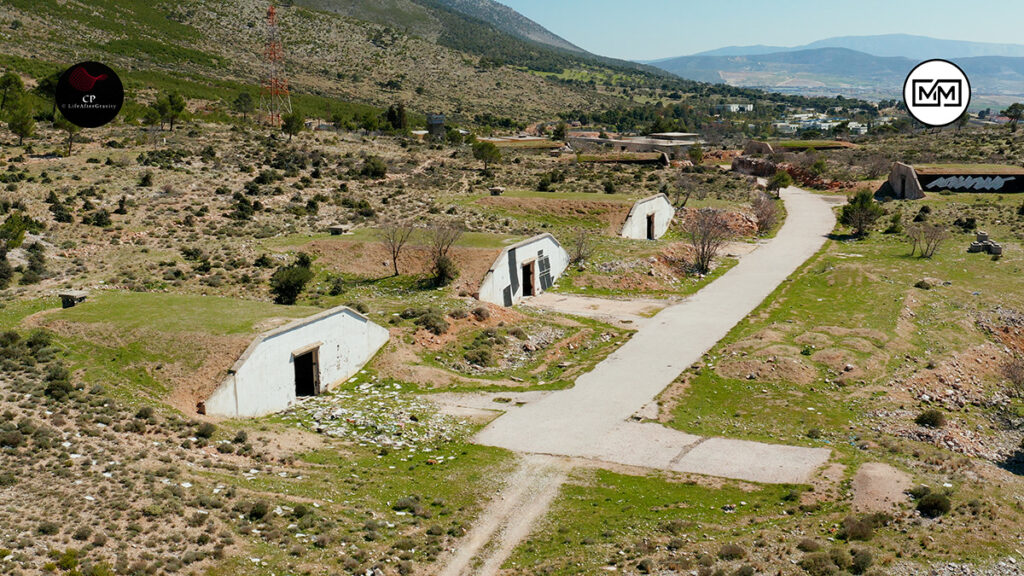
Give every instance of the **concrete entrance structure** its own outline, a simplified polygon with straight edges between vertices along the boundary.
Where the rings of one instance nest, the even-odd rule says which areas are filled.
[[[654,240],[663,236],[668,229],[675,214],[675,209],[665,194],[659,194],[638,201],[634,204],[627,217],[619,234],[625,238]]]
[[[987,165],[983,164],[971,165],[921,165],[913,166],[897,161],[893,166],[888,181],[898,199],[922,199],[926,192],[939,192],[945,190],[961,193],[993,192],[998,193],[1017,193],[1024,192],[1024,169],[1016,166]]]
[[[569,255],[551,234],[541,234],[508,247],[501,252],[484,277],[479,288],[479,300],[505,306],[513,306],[526,297],[537,295],[550,288],[568,266]]]
[[[227,377],[204,404],[205,414],[231,417],[256,417],[287,409],[300,397],[317,395],[331,389],[334,385],[356,373],[389,339],[389,331],[347,307],[337,307],[260,335],[253,341],[229,371]]]

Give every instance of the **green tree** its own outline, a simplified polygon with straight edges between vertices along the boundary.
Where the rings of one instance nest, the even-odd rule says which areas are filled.
[[[168,123],[170,132],[174,130],[174,123],[184,115],[186,104],[184,97],[176,93],[172,93],[159,98],[155,104],[154,108],[158,114],[161,120],[161,129],[164,122]]]
[[[568,132],[568,128],[567,123],[563,120],[558,123],[554,129],[552,133],[552,139],[556,141],[563,141],[567,138]]]
[[[56,117],[56,93],[60,75],[60,72],[54,72],[38,81],[35,92],[52,103],[51,117]]]
[[[476,142],[473,146],[473,156],[474,158],[483,162],[485,171],[489,168],[490,164],[499,162],[501,159],[501,152],[494,143],[483,141],[485,142]]]
[[[965,110],[957,120],[956,123],[956,132],[958,133],[968,124],[970,117],[968,111]]]
[[[80,131],[80,127],[67,120],[63,115],[59,115],[54,118],[53,125],[54,128],[67,133],[67,151],[66,155],[70,157],[72,153],[72,148],[74,136],[76,134]]]
[[[282,131],[289,136],[289,143],[294,136],[302,132],[305,127],[305,120],[303,116],[297,112],[285,115],[282,118]]]
[[[300,254],[296,262],[292,264],[278,268],[272,276],[270,280],[271,291],[274,295],[274,303],[289,305],[294,304],[305,287],[313,278],[314,274],[311,268],[311,261],[308,255]]]
[[[1011,131],[1016,131],[1019,122],[1024,115],[1024,104],[1018,103],[1014,103],[1000,113],[1010,119],[1009,124]]]
[[[695,166],[699,166],[703,161],[704,156],[704,152],[702,147],[698,142],[689,147],[687,151],[687,155],[691,163]]]
[[[5,109],[9,95],[15,95],[19,93],[23,90],[24,86],[20,76],[10,71],[0,76],[0,90],[2,90],[2,98],[0,98],[0,110]]]
[[[841,210],[840,219],[841,223],[854,229],[856,235],[862,237],[868,233],[871,227],[884,213],[883,209],[874,199],[872,192],[868,188],[863,188],[856,193]]]
[[[793,180],[790,174],[786,170],[778,169],[768,181],[766,187],[767,190],[773,192],[778,196],[779,190],[793,185]]]
[[[241,92],[235,99],[232,104],[232,107],[235,112],[242,114],[243,118],[243,121],[247,120],[247,115],[255,111],[255,103],[253,98],[249,92]]]
[[[408,121],[404,104],[400,103],[397,106],[393,105],[389,107],[385,114],[385,119],[393,131],[405,131],[408,127]]]
[[[25,138],[33,137],[35,130],[35,121],[32,114],[26,106],[23,104],[13,111],[8,123],[8,127],[12,133],[19,137],[19,146],[23,144]]]

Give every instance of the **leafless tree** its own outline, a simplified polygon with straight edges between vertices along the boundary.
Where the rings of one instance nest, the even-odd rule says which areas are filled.
[[[937,250],[940,244],[950,236],[948,230],[943,226],[935,224],[927,224],[923,226],[922,258],[932,258]]]
[[[908,240],[912,245],[910,256],[914,256],[918,249],[918,248],[923,246],[924,232],[924,227],[920,224],[911,224],[906,227],[906,233]]]
[[[692,266],[693,270],[701,274],[709,273],[712,262],[721,249],[731,236],[727,221],[722,212],[709,208],[704,208],[691,213],[684,223],[684,231],[694,251]]]
[[[398,277],[399,273],[398,260],[403,249],[410,239],[414,229],[412,225],[407,222],[392,220],[384,222],[376,234],[386,246],[390,254],[393,265],[394,275]]]
[[[448,255],[451,248],[459,239],[463,232],[461,228],[450,224],[437,224],[431,229],[430,240],[431,255],[433,266],[435,286],[444,286],[449,284],[458,276],[458,271],[454,262]]]
[[[580,227],[574,229],[572,235],[569,247],[570,260],[571,264],[580,264],[590,259],[596,247],[596,236],[593,231],[585,228]]]
[[[774,227],[778,220],[779,212],[777,200],[765,193],[758,193],[752,203],[752,207],[757,221],[757,229],[758,233],[762,233],[766,232]]]
[[[1002,366],[1002,371],[1004,375],[1010,382],[1012,392],[1018,396],[1024,396],[1024,356],[1018,355],[1014,355],[1005,361]]]

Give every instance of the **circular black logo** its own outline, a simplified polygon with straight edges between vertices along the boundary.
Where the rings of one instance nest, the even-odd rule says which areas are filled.
[[[59,80],[55,96],[58,109],[67,120],[83,128],[95,128],[107,124],[117,116],[124,102],[124,90],[122,82],[115,72],[104,64],[93,62],[82,62],[71,67],[62,74]]]

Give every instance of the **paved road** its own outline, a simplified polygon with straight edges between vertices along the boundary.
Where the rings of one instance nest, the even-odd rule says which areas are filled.
[[[836,223],[830,203],[824,198],[793,187],[782,192],[788,214],[786,221],[775,238],[748,255],[723,276],[681,303],[668,307],[640,326],[638,332],[624,345],[588,373],[578,378],[573,388],[552,393],[519,407],[512,407],[475,436],[475,442],[520,452],[590,458],[609,462],[771,483],[797,483],[806,481],[830,456],[829,450],[766,444],[720,438],[702,438],[649,423],[640,423],[630,419],[752,311],[821,246]]]

